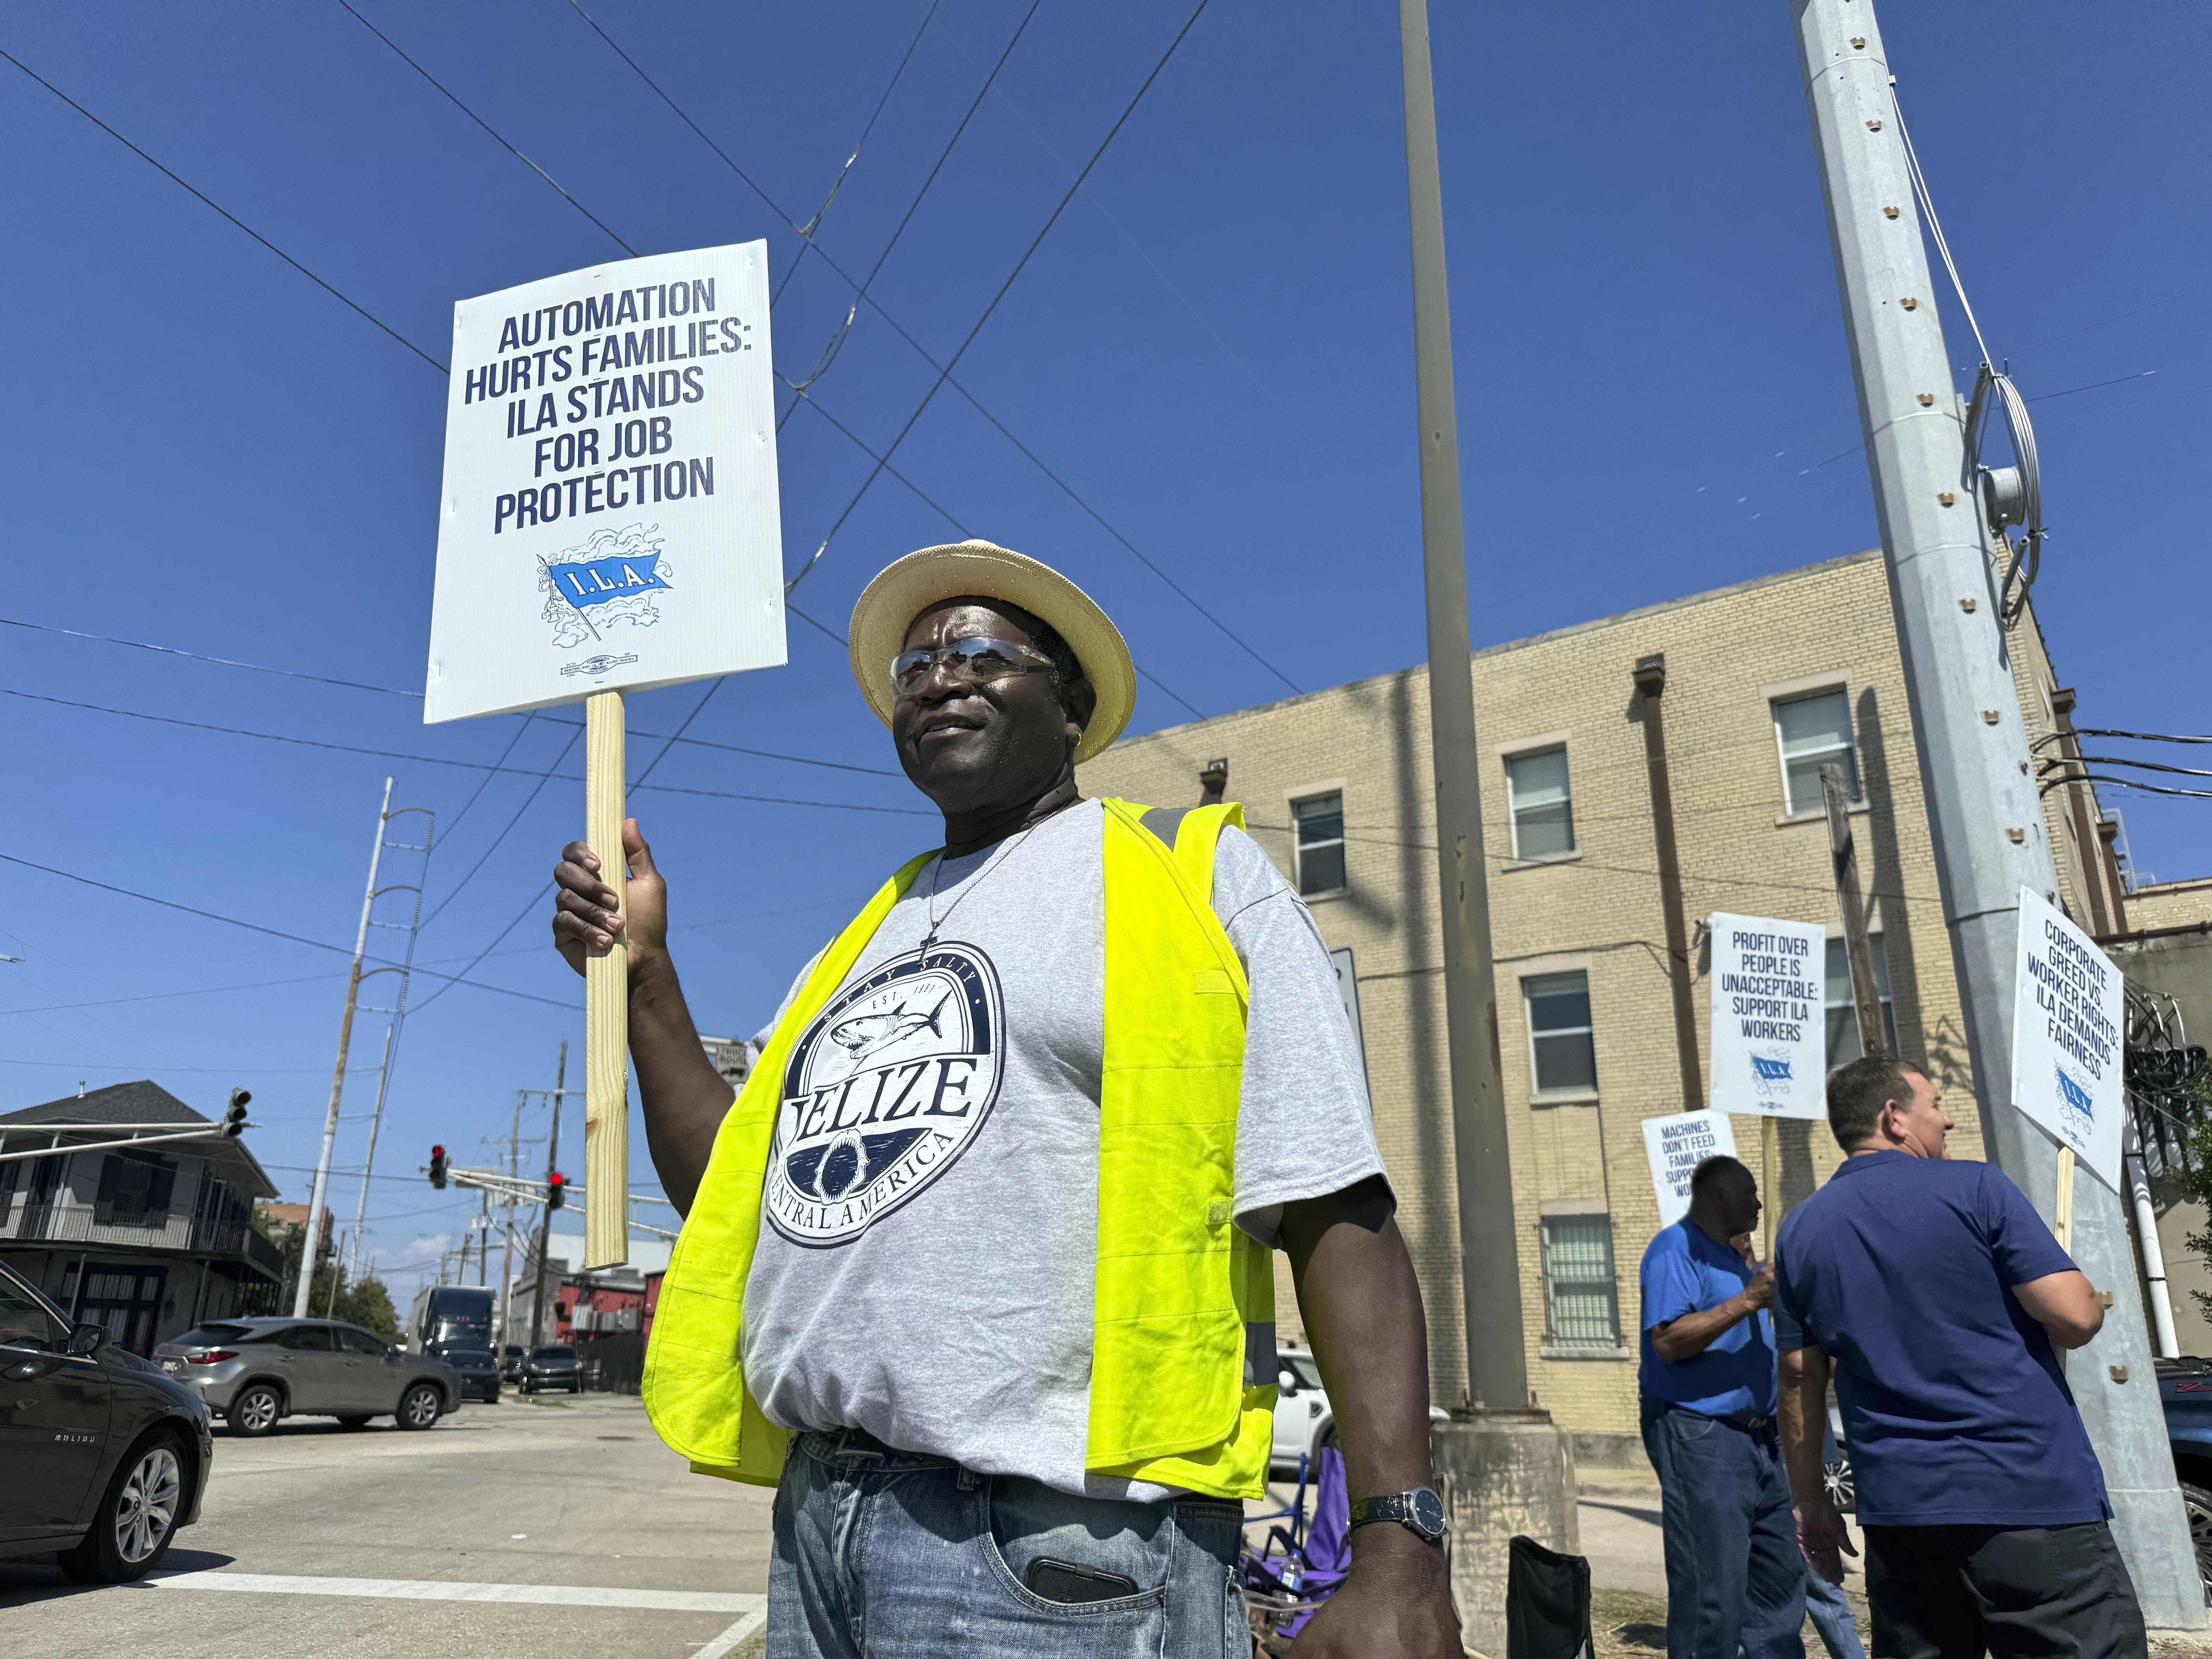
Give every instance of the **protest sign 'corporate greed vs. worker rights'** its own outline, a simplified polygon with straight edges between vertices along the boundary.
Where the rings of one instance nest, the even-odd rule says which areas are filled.
[[[1825,1015],[1826,929],[1820,925],[1716,913],[1710,918],[1711,1008],[1711,1107],[1717,1110],[1790,1118],[1825,1118],[1826,1026]]]
[[[2121,1186],[2123,1151],[2124,992],[2122,974],[2086,933],[2033,890],[2021,890],[2012,1062],[2013,1101],[2018,1109],[2048,1131],[2115,1191]]]
[[[532,283],[456,305],[425,720],[435,722],[573,702],[597,690],[637,690],[783,663],[786,656],[765,241],[616,262]]]

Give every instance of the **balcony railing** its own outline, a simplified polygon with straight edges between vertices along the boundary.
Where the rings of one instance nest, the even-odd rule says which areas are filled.
[[[151,1226],[100,1221],[96,1208],[70,1203],[32,1203],[25,1196],[0,1212],[0,1241],[21,1243],[46,1243],[127,1249],[245,1261],[274,1278],[281,1273],[283,1257],[276,1247],[247,1224],[217,1220],[196,1223],[190,1215],[172,1212]]]

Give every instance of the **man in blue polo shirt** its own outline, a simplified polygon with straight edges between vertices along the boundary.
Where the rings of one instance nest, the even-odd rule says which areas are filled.
[[[1668,1591],[1668,1659],[1802,1659],[1805,1575],[1776,1433],[1777,1363],[1768,1309],[1775,1285],[1771,1266],[1755,1269],[1731,1242],[1753,1229],[1762,1207],[1750,1172],[1734,1158],[1713,1157],[1693,1170],[1689,1213],[1655,1237],[1643,1257],[1640,1385],[1644,1443],[1661,1482],[1664,1552]]]
[[[1875,1055],[1839,1068],[1827,1084],[1829,1123],[1848,1158],[1826,1186],[1794,1210],[1778,1238],[1777,1328],[1783,1359],[1784,1443],[1808,1556],[1833,1581],[1849,1540],[1820,1483],[1819,1447],[1831,1361],[1856,1483],[1876,1654],[1905,1659],[2066,1654],[2097,1659],[2146,1654],[2146,1631],[2128,1573],[2111,1535],[2105,1481],[2058,1364],[2057,1349],[2078,1347],[2097,1334],[2104,1313],[2096,1294],[2019,1189],[1992,1165],[1946,1160],[1947,1118],[1933,1084],[1912,1064]]]

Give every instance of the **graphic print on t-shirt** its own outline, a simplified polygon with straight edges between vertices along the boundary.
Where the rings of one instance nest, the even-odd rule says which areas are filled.
[[[1003,1006],[999,980],[988,957],[970,944],[939,943],[925,952],[904,955],[837,994],[801,1034],[787,1062],[764,1206],[775,1231],[801,1247],[835,1247],[859,1237],[874,1220],[912,1200],[939,1178],[975,1139],[994,1102],[1004,1066]]]

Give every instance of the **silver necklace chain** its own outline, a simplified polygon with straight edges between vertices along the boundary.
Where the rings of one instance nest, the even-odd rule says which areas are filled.
[[[937,945],[939,931],[966,896],[1007,861],[1018,848],[1048,818],[1029,826],[1006,843],[1002,850],[991,859],[965,884],[940,918],[934,912],[945,858],[941,852],[932,869],[932,883],[926,902],[926,914],[930,926],[918,949],[924,955]]]

